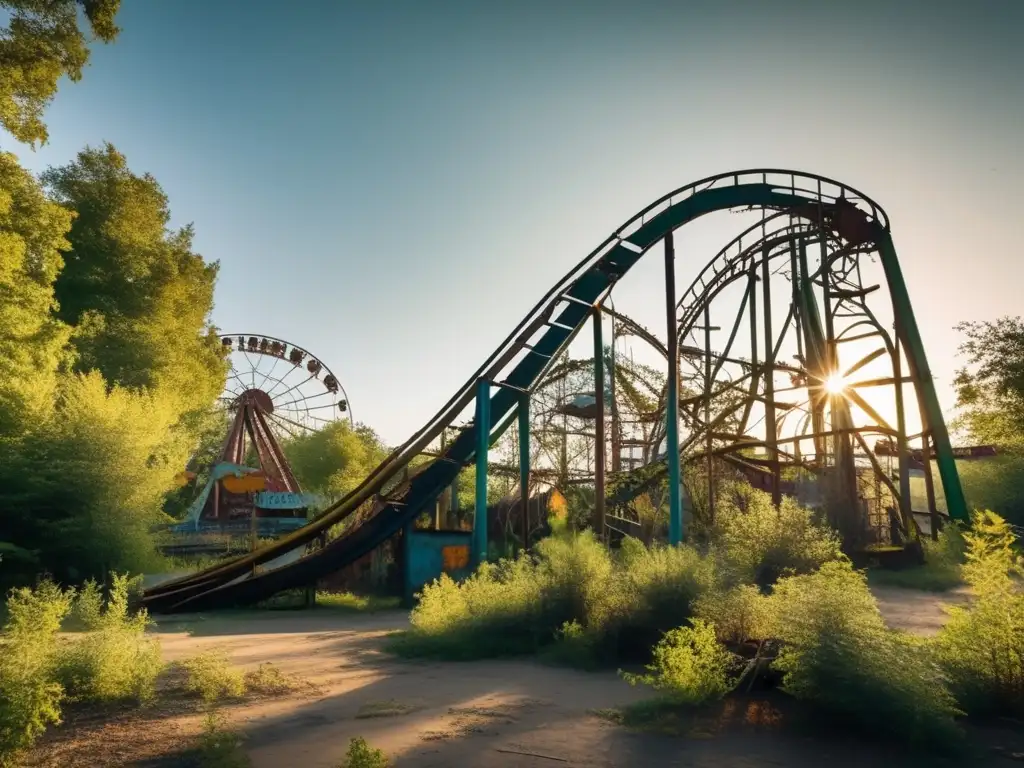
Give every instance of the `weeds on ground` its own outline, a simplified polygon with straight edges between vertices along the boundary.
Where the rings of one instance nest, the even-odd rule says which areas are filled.
[[[936,648],[958,702],[969,714],[1024,716],[1024,598],[1016,579],[1024,575],[1024,567],[1015,550],[1016,539],[1006,521],[991,511],[975,512],[971,530],[965,533],[966,559],[962,574],[976,597],[967,608],[951,608],[949,620],[936,639]]]
[[[346,756],[339,768],[390,768],[391,763],[382,750],[373,748],[361,737],[357,737],[350,740]]]
[[[393,596],[365,595],[358,595],[346,592],[317,592],[316,597],[316,606],[325,608],[362,613],[375,613],[380,611],[398,609],[401,605],[401,598]]]
[[[819,712],[833,716],[872,735],[887,736],[907,741],[916,746],[949,747],[958,744],[960,733],[953,719],[959,713],[937,666],[931,660],[925,641],[887,629],[863,575],[844,561],[827,563],[816,573],[781,579],[771,598],[772,635],[783,643],[774,667],[783,673],[782,688],[797,698],[813,702]]]
[[[180,664],[186,674],[184,688],[186,692],[200,697],[204,703],[211,705],[224,698],[241,698],[245,692],[245,677],[241,670],[231,666],[225,651],[214,649],[184,660]]]
[[[7,600],[7,618],[0,647],[0,766],[7,768],[17,765],[19,756],[34,744],[49,724],[58,724],[61,719],[61,705],[64,695],[63,687],[53,679],[59,651],[58,634],[62,621],[71,609],[73,593],[61,589],[50,581],[44,581],[34,590],[24,588],[13,590]]]
[[[199,751],[199,762],[202,768],[249,768],[251,761],[242,746],[243,738],[236,732],[227,728],[223,716],[218,712],[212,711],[207,714],[204,724],[204,730],[201,737]]]
[[[653,662],[647,666],[647,674],[639,675],[621,673],[624,679],[632,685],[646,684],[659,692],[663,698],[675,705],[695,706],[722,698],[734,688],[737,681],[737,658],[717,640],[714,625],[696,618],[691,625],[669,631],[653,649]]]
[[[243,691],[264,695],[280,695],[288,693],[296,688],[296,681],[283,674],[278,667],[269,662],[259,664],[257,669],[246,672],[243,677]]]
[[[372,613],[399,608],[401,604],[401,598],[392,596],[370,595],[359,595],[348,592],[316,592],[314,608],[356,613]],[[308,608],[306,591],[302,589],[284,591],[253,606],[259,610],[294,610]]]
[[[868,572],[869,582],[873,584],[906,588],[934,592],[943,592],[956,588],[964,583],[962,568],[965,558],[966,543],[963,531],[956,524],[949,524],[940,532],[936,541],[927,538],[922,541],[925,559],[924,565],[910,568],[895,570],[876,568]]]
[[[72,698],[78,701],[109,702],[132,699],[144,703],[155,695],[155,682],[163,667],[159,640],[144,633],[150,620],[145,610],[130,615],[129,602],[132,580],[125,574],[112,574],[110,593],[103,609],[98,586],[93,582],[88,582],[75,600],[74,611],[79,622],[90,631],[64,646],[56,672],[57,679]]]

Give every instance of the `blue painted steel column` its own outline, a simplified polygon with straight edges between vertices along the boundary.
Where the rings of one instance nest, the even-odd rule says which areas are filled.
[[[481,378],[477,383],[476,402],[476,455],[475,508],[473,532],[473,562],[478,565],[486,561],[488,550],[487,517],[488,455],[489,450],[490,422],[490,382]]]
[[[530,525],[529,510],[530,486],[530,393],[521,393],[519,402],[518,419],[519,461],[521,504],[523,520],[522,543],[523,550],[530,546]]]
[[[669,232],[665,238],[665,281],[668,340],[668,359],[669,365],[667,386],[666,427],[669,506],[669,543],[674,546],[683,542],[683,533],[680,456],[678,426],[679,357],[676,306],[674,258],[675,258],[673,233]]]
[[[415,525],[411,522],[404,527],[402,534],[401,547],[401,553],[402,561],[401,565],[403,589],[403,606],[412,608],[415,602],[414,595],[415,589],[412,582],[412,544],[411,539]]]

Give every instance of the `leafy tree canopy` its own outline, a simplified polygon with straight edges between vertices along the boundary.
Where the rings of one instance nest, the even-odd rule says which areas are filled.
[[[300,435],[284,443],[283,449],[295,475],[304,490],[319,493],[334,501],[352,491],[378,465],[387,457],[389,451],[375,431],[366,425],[360,424],[353,427],[346,421],[335,421],[315,433]]]
[[[965,431],[973,441],[998,444],[1006,448],[1024,449],[1024,319],[1005,317],[993,322],[979,322],[963,323],[955,327],[967,337],[960,349],[968,364],[958,372],[954,382],[960,414],[954,425]]]
[[[86,148],[68,165],[47,170],[41,178],[55,200],[76,214],[68,236],[71,246],[55,286],[61,320],[77,328],[72,340],[78,354],[77,371],[99,370],[108,382],[130,388],[156,389],[176,400],[181,415],[194,420],[206,412],[223,387],[226,365],[219,340],[209,322],[218,264],[208,264],[192,250],[193,231],[191,225],[176,231],[169,230],[170,211],[166,194],[153,176],[132,173],[125,156],[109,143],[100,148]]]
[[[14,155],[0,152],[0,435],[12,436],[20,434],[28,425],[47,416],[53,404],[58,364],[68,337],[68,328],[53,316],[55,305],[53,283],[63,264],[60,252],[69,246],[65,238],[73,214],[48,200],[38,182],[18,164]]]
[[[8,27],[0,32],[0,124],[18,140],[33,145],[47,142],[48,134],[42,115],[56,93],[60,79],[65,76],[74,81],[79,81],[90,54],[87,37],[80,25],[78,11],[82,10],[93,38],[106,43],[114,42],[120,31],[115,22],[121,0],[0,0],[0,7],[10,14]]]

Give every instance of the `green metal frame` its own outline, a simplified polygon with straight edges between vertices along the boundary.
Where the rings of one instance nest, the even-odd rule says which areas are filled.
[[[909,367],[916,383],[922,408],[928,423],[924,426],[929,433],[934,446],[939,473],[946,499],[948,513],[951,519],[969,523],[969,511],[956,466],[952,445],[934,384],[933,376],[928,363],[919,329],[916,322],[905,280],[889,232],[881,232],[876,242],[886,276],[896,319],[896,332],[905,349]]]
[[[850,199],[862,200],[872,210],[863,223],[880,252],[908,360],[926,415],[951,518],[967,520],[966,505],[948,436],[902,273],[891,240],[884,211],[867,197],[845,185],[819,176],[778,169],[755,169],[716,175],[683,187],[653,203],[627,223],[559,281],[471,378],[429,422],[377,468],[360,486],[305,527],[263,549],[220,566],[167,583],[147,592],[147,606],[179,610],[200,610],[208,606],[249,602],[294,586],[300,586],[346,565],[382,544],[422,512],[453,482],[460,468],[474,461],[485,470],[478,473],[476,553],[486,557],[486,456],[489,445],[511,422],[522,391],[530,391],[591,315],[591,310],[650,248],[687,222],[714,211],[752,207],[792,211],[792,215],[813,219],[823,198],[822,184],[831,184]],[[295,550],[355,512],[408,464],[412,457],[455,420],[476,394],[478,419],[473,430],[465,430],[445,449],[445,454],[412,479],[406,493],[381,507],[375,514],[315,554],[243,581],[234,581],[258,565]],[[481,378],[504,385],[490,399]],[[516,361],[504,381],[497,381],[502,369]],[[817,185],[817,191],[796,186],[807,182]],[[517,359],[525,345],[530,353]]]

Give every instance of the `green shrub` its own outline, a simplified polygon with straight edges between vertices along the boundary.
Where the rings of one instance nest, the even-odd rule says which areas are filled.
[[[736,657],[717,641],[714,625],[696,618],[690,626],[668,631],[654,649],[652,663],[647,666],[648,674],[643,675],[621,674],[631,684],[646,684],[658,690],[663,697],[676,704],[697,705],[722,698],[736,686]]]
[[[50,724],[60,723],[60,708],[64,694],[62,687],[53,679],[58,650],[58,633],[62,622],[70,610],[74,592],[62,590],[50,581],[44,581],[35,589],[20,588],[12,591],[7,600],[7,618],[0,647],[0,767],[17,766],[19,755],[31,746]]]
[[[392,647],[399,651],[411,655],[435,655],[458,659],[480,658],[533,652],[544,643],[538,628],[541,623],[543,591],[539,569],[529,557],[523,556],[514,560],[482,565],[474,574],[460,584],[445,575],[422,589],[419,603],[410,615],[412,631]]]
[[[772,634],[783,643],[774,667],[783,673],[783,689],[800,699],[811,701],[821,713],[833,716],[872,735],[884,735],[907,740],[916,745],[953,745],[959,733],[953,720],[958,711],[938,669],[927,652],[926,641],[887,629],[862,573],[854,570],[846,561],[825,563],[817,573],[783,578],[777,585],[771,599]]]
[[[974,513],[972,530],[965,534],[967,563],[963,567],[964,576],[976,598],[968,608],[949,608],[950,618],[936,639],[936,647],[958,703],[970,714],[983,715],[1003,714],[1018,717],[1024,715],[1024,597],[1015,579],[1024,574],[1019,557],[1014,550],[1016,540],[1007,523],[999,516],[987,511]]]
[[[223,698],[238,698],[245,694],[245,681],[243,673],[239,669],[232,667],[225,652],[217,648],[184,660],[180,664],[186,673],[184,687],[187,692],[199,696],[206,704],[211,704]]]
[[[714,626],[718,637],[722,642],[740,644],[752,640],[766,640],[770,638],[772,631],[770,599],[761,593],[757,587],[750,585],[740,585],[729,589],[719,588],[710,590],[698,598],[694,606],[694,616],[706,621]]]
[[[419,603],[411,615],[412,630],[394,642],[391,648],[406,655],[438,655],[448,658],[476,658],[535,652],[558,642],[572,645],[555,654],[587,665],[594,660],[580,657],[586,653],[608,659],[641,647],[646,654],[664,631],[677,627],[689,617],[692,601],[714,582],[714,563],[690,547],[647,547],[635,540],[627,540],[615,556],[589,532],[548,537],[537,546],[537,554],[485,565],[459,585],[446,576],[423,588]]]
[[[87,630],[94,630],[98,628],[102,619],[103,601],[102,590],[95,580],[89,579],[82,586],[75,598],[72,612],[72,616],[78,623],[81,628]]]
[[[221,714],[215,711],[207,713],[200,742],[199,753],[199,762],[202,768],[249,768],[251,761],[242,746],[243,740],[238,733],[227,728]]]
[[[737,484],[717,504],[715,524],[712,537],[726,575],[733,584],[752,583],[763,587],[773,584],[782,576],[813,572],[824,563],[843,558],[839,536],[815,517],[812,511],[800,505],[792,498],[784,497],[778,509],[772,505],[771,495],[744,484]]]
[[[714,561],[688,546],[671,547],[659,544],[646,547],[636,539],[626,538],[619,550],[615,575],[603,589],[602,600],[596,607],[603,612],[599,620],[593,618],[588,627],[607,656],[632,657],[648,651],[668,630],[681,626],[692,615],[693,605],[697,598],[716,584],[717,574]]]
[[[539,544],[536,558],[526,555],[492,564],[485,563],[469,578],[458,584],[445,575],[422,590],[419,603],[411,614],[412,632],[395,645],[395,649],[408,654],[436,654],[451,658],[477,658],[534,652],[554,642],[558,631],[568,622],[577,621],[589,630],[592,624],[591,617],[603,614],[599,604],[609,595],[613,565],[610,553],[588,532],[578,534],[568,533],[547,539]]]
[[[345,759],[340,768],[389,768],[390,762],[382,750],[370,747],[364,739],[359,736],[350,740]]]
[[[92,631],[79,637],[64,647],[57,670],[57,678],[71,697],[80,701],[107,702],[132,699],[142,702],[153,698],[156,679],[163,667],[159,640],[144,633],[149,622],[147,611],[141,610],[133,615],[129,614],[129,599],[132,580],[125,574],[112,574],[112,585],[105,609],[101,613],[96,606],[97,589],[90,588],[88,583],[76,603],[79,620]]]
[[[614,581],[614,563],[608,549],[589,531],[580,533],[549,537],[541,541],[537,546],[539,564],[538,568],[542,585],[541,625],[537,628],[543,637],[549,638],[567,621],[578,620],[587,628],[599,626],[605,618],[605,605]]]

